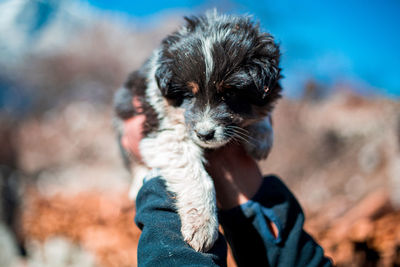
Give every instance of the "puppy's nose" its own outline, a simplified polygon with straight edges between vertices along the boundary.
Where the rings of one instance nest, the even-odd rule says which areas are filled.
[[[215,130],[211,129],[212,130],[200,131],[202,130],[195,131],[200,140],[204,141],[208,141],[214,138],[215,132]]]

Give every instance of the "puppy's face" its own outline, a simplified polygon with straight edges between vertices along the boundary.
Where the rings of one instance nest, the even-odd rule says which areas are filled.
[[[279,60],[279,49],[271,35],[262,32],[247,17],[222,16],[215,13],[210,13],[203,17],[186,18],[188,24],[177,32],[169,36],[163,41],[158,60],[158,67],[155,75],[159,87],[163,95],[172,106],[183,109],[185,121],[190,136],[199,145],[206,148],[214,148],[224,145],[233,138],[240,139],[246,138],[247,133],[242,128],[259,120],[266,116],[271,110],[276,99],[280,97],[281,88],[278,81],[280,77]]]

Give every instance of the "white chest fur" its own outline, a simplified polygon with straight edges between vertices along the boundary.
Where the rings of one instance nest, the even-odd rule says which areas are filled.
[[[197,251],[206,251],[211,248],[218,236],[218,223],[216,211],[216,203],[215,192],[213,182],[204,167],[204,163],[203,150],[189,138],[184,123],[183,111],[169,106],[163,98],[154,80],[154,69],[149,74],[147,93],[147,99],[156,111],[159,117],[160,125],[160,131],[149,135],[140,142],[140,152],[144,163],[148,169],[158,169],[162,177],[166,181],[167,190],[175,194],[175,204],[182,223],[181,231],[184,239],[187,242]],[[136,193],[143,181],[143,171],[135,171],[134,184],[131,196],[135,197]]]

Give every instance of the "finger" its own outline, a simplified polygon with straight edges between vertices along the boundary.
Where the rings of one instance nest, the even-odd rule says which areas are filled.
[[[142,104],[141,103],[138,97],[136,96],[135,95],[132,99],[132,104],[135,109],[139,114],[143,112]]]
[[[143,124],[145,120],[145,116],[143,115],[138,115],[124,121],[124,133],[121,139],[121,142],[124,148],[125,149],[134,156],[139,159],[141,158],[140,153],[139,144],[141,140],[143,137]]]

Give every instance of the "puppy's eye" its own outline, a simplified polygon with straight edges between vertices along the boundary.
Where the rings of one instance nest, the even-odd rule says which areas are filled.
[[[181,106],[181,105],[183,102],[183,98],[179,97],[172,97],[168,96],[167,99],[168,103],[173,106],[177,107]]]
[[[221,100],[223,101],[231,99],[235,97],[236,95],[234,91],[230,90],[225,92],[221,95]]]
[[[166,98],[167,98],[169,103],[176,107],[177,107],[181,106],[184,101],[193,97],[193,95],[189,92],[175,92],[175,93],[167,95]]]

